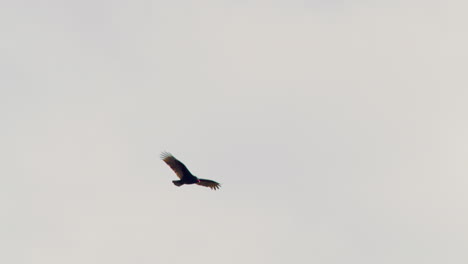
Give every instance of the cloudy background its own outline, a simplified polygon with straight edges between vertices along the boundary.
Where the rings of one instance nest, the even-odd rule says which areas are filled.
[[[295,1],[159,1],[155,0],[5,1],[0,4],[0,227],[0,262],[12,264],[138,263],[142,264],[283,263],[360,264],[468,263],[468,157],[467,4],[463,1],[410,0],[400,1],[331,0]],[[195,186],[174,187],[174,174],[159,158],[160,151],[170,151],[196,175],[221,182],[224,186],[217,192]]]

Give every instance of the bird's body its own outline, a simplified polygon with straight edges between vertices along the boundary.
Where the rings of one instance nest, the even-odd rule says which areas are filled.
[[[167,152],[163,152],[161,155],[161,159],[176,173],[180,180],[172,182],[179,187],[185,184],[195,184],[211,188],[211,189],[215,190],[220,188],[220,184],[212,180],[200,179],[193,175],[187,168],[183,163],[178,160],[171,154]]]

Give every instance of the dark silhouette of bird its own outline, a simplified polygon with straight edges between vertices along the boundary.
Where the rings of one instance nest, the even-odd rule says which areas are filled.
[[[172,181],[175,185],[179,187],[185,184],[195,184],[203,186],[208,187],[213,190],[219,189],[221,185],[216,182],[211,180],[203,179],[198,178],[191,173],[183,163],[178,160],[171,154],[167,152],[161,152],[161,158],[176,174],[180,180]]]

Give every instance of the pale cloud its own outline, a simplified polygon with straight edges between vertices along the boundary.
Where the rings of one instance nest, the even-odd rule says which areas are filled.
[[[466,93],[465,63],[467,56],[465,3],[432,1],[255,1],[251,2],[207,1],[111,1],[50,2],[17,1],[0,8],[0,57],[0,104],[2,156],[0,203],[2,263],[204,263],[466,263],[467,182]],[[224,187],[216,192],[198,188],[172,186],[173,172],[157,157],[162,150],[170,151],[190,168],[195,175],[220,181]]]

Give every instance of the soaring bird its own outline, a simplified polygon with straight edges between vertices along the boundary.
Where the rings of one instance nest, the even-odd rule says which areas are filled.
[[[180,180],[172,181],[175,185],[179,187],[185,184],[197,184],[203,186],[208,187],[213,190],[219,189],[221,185],[216,182],[211,180],[203,179],[198,178],[191,173],[183,163],[178,160],[171,154],[167,152],[161,152],[161,158],[176,174]]]

